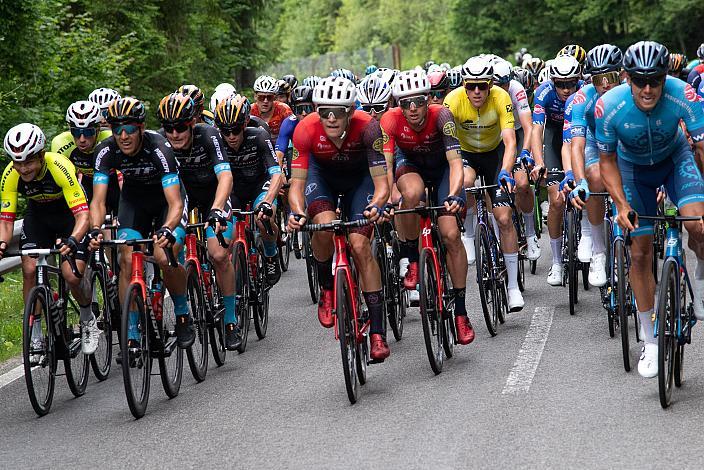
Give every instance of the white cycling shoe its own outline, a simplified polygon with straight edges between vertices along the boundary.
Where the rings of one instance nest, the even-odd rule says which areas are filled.
[[[541,249],[538,240],[537,236],[533,236],[531,237],[527,237],[526,241],[527,243],[527,249],[526,256],[528,260],[532,261],[539,260],[541,253]]]
[[[548,275],[547,279],[547,283],[552,286],[562,286],[563,276],[563,268],[562,264],[553,264]]]
[[[473,265],[476,260],[475,245],[475,239],[472,237],[461,237],[465,250],[467,254],[467,261],[469,265]]]
[[[515,288],[511,289],[508,289],[508,306],[510,312],[516,312],[522,310],[524,306],[524,300],[521,292],[519,288]]]
[[[589,263],[592,257],[592,238],[590,237],[582,236],[580,240],[578,245],[577,254],[579,261],[583,263]]]
[[[399,274],[401,278],[405,277],[406,273],[407,273],[409,264],[410,264],[408,258],[401,258],[399,261]]]
[[[643,347],[638,366],[638,371],[641,376],[645,378],[652,378],[658,376],[658,345],[654,343],[645,343]]]
[[[598,253],[592,257],[590,264],[588,278],[589,284],[595,287],[603,287],[606,283],[606,272],[605,268],[606,262],[606,253]]]
[[[100,331],[94,316],[90,321],[85,322],[81,322],[81,328],[82,350],[83,354],[90,355],[94,353],[98,346]]]

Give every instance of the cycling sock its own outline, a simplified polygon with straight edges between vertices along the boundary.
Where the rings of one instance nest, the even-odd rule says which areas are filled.
[[[562,237],[554,239],[550,238],[550,242],[552,254],[552,265],[562,265],[562,252],[561,254],[562,246]]]
[[[582,237],[591,237],[592,235],[592,226],[587,217],[586,216],[582,218],[581,223],[581,233]]]
[[[645,343],[657,344],[657,340],[654,336],[654,332],[653,323],[651,318],[653,313],[653,309],[643,312],[638,312],[639,321],[640,321],[642,335]]]
[[[598,254],[605,253],[606,249],[605,245],[604,230],[604,226],[603,222],[598,225],[592,224],[592,254]]]
[[[414,239],[408,239],[405,243],[407,247],[408,253],[408,257],[409,263],[418,262],[419,260],[418,242],[418,238]]]
[[[231,323],[237,323],[236,310],[236,300],[235,295],[231,295],[227,296],[223,296],[223,301],[225,309],[225,315],[224,320],[226,324]]]
[[[81,322],[87,322],[93,319],[94,315],[92,311],[91,305],[90,302],[87,306],[83,306],[79,305],[80,319]]]
[[[176,316],[181,316],[188,315],[188,306],[186,296],[185,294],[176,295],[172,293],[171,297],[174,305],[174,312]]]
[[[269,240],[263,239],[264,255],[265,256],[270,258],[276,256],[278,253],[276,240]]]
[[[532,237],[536,235],[535,228],[535,220],[533,211],[529,212],[524,212],[523,215],[525,231],[526,238]]]
[[[407,241],[400,241],[399,246],[399,255],[400,259],[407,258],[408,258],[408,248],[406,242]]]
[[[518,284],[517,280],[518,278],[518,253],[504,253],[504,259],[505,261],[508,279],[508,289],[518,289]]]
[[[697,258],[697,262],[695,270],[695,279],[704,279],[704,260]]]
[[[370,292],[363,292],[364,299],[369,312],[371,321],[370,330],[370,334],[384,334],[384,328],[383,301],[382,290]]]
[[[334,277],[332,271],[332,256],[330,259],[321,262],[314,258],[314,260],[317,266],[318,280],[320,287],[325,290],[333,290]]]
[[[459,315],[466,316],[467,314],[465,302],[465,298],[466,288],[453,288],[452,290],[454,302],[454,312],[456,316]]]
[[[138,341],[140,340],[138,324],[139,322],[139,312],[135,311],[131,311],[127,314],[129,315],[128,322],[128,339]]]
[[[464,224],[465,230],[464,236],[468,238],[474,238],[475,236],[476,213],[474,208],[467,208],[467,212]]]

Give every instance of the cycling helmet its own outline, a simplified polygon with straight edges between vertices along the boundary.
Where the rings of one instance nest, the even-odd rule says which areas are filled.
[[[697,56],[700,61],[704,62],[704,43],[702,43],[697,50]]]
[[[551,78],[550,69],[548,68],[544,68],[539,74],[537,78],[537,82],[539,85],[550,80]]]
[[[431,66],[435,64],[436,63],[432,60],[430,60],[426,62],[422,68],[427,72],[430,68]]]
[[[304,86],[299,86],[293,89],[291,99],[294,104],[307,103],[313,103],[313,87],[302,85]]]
[[[526,64],[534,57],[529,53],[527,53],[522,56],[520,66],[521,64],[521,67],[525,68]]]
[[[203,111],[204,104],[205,98],[203,92],[197,86],[193,85],[182,85],[177,91],[177,92],[189,97],[192,99],[195,105],[197,112]]]
[[[247,98],[239,94],[235,94],[221,101],[218,105],[215,111],[214,115],[215,122],[218,127],[244,127],[249,121],[251,106]]]
[[[570,55],[563,55],[558,57],[550,64],[549,68],[542,70],[549,70],[549,77],[552,79],[563,79],[561,80],[579,78],[581,75],[581,67],[577,59]]]
[[[444,90],[449,88],[449,80],[447,74],[444,70],[439,70],[426,74],[432,90]]]
[[[426,94],[430,91],[431,86],[425,71],[413,69],[415,70],[404,71],[399,73],[394,81],[393,88],[393,98],[400,99],[408,96]]]
[[[210,111],[214,113],[216,108],[220,101],[236,93],[235,87],[229,84],[220,84],[216,88],[211,97],[210,104]]]
[[[313,90],[313,101],[315,105],[354,106],[357,94],[354,82],[344,77],[331,77],[323,78]]]
[[[188,122],[194,119],[196,113],[195,104],[191,97],[177,92],[166,96],[160,101],[157,112],[157,117],[161,123],[165,123]]]
[[[146,116],[146,111],[143,103],[139,100],[133,97],[125,97],[114,101],[109,105],[106,118],[107,122],[112,125],[118,125],[126,123],[144,123]]]
[[[536,77],[532,73],[527,70],[520,67],[513,67],[513,73],[514,77],[521,83],[526,90],[532,91],[535,85]]]
[[[201,114],[201,117],[204,123],[208,125],[213,126],[215,125],[214,119],[214,115],[211,111],[207,110],[203,110]]]
[[[302,84],[309,87],[314,88],[320,82],[321,78],[322,77],[316,76],[308,76],[303,80]]]
[[[451,68],[450,64],[446,62],[442,63],[441,62],[440,67],[446,72],[450,70]]]
[[[107,88],[99,88],[92,91],[89,96],[87,100],[94,102],[99,106],[101,110],[106,109],[112,101],[122,98],[119,93],[113,89]]]
[[[500,84],[505,84],[510,82],[513,77],[513,71],[510,63],[506,60],[496,61],[493,67],[493,79],[495,83]]]
[[[574,44],[569,45],[565,46],[558,52],[557,57],[564,56],[570,56],[576,59],[579,64],[583,65],[586,59],[586,52],[584,48],[578,45]]]
[[[450,88],[454,89],[462,85],[462,80],[461,69],[453,68],[448,71],[447,74],[448,79]]]
[[[356,78],[354,74],[351,70],[343,68],[339,68],[337,69],[332,71],[330,75],[332,77],[340,77],[345,78],[353,82],[357,79]]]
[[[439,72],[443,71],[442,67],[439,66],[441,65],[435,64],[434,64],[430,66],[426,72],[428,75],[432,73]]]
[[[357,95],[361,104],[386,104],[391,96],[392,94],[392,87],[380,77],[382,75],[377,72],[366,77],[362,81],[357,87]]]
[[[533,58],[526,62],[525,62],[523,67],[530,72],[537,76],[544,67],[545,69],[545,62],[541,59],[537,57],[533,57]]]
[[[366,67],[365,71],[365,75],[367,76],[372,74],[376,72],[378,69],[376,65],[370,65]]]
[[[588,52],[586,62],[586,72],[591,75],[598,74],[620,70],[623,60],[623,55],[620,49],[616,46],[609,44],[603,44],[593,48]]]
[[[281,80],[277,80],[277,90],[276,94],[279,95],[287,95],[290,93],[291,89],[290,84],[286,81],[282,79]]]
[[[298,82],[297,78],[293,75],[292,74],[288,74],[281,77],[282,80],[288,83],[290,91],[298,86]]]
[[[66,120],[70,127],[79,128],[87,128],[99,125],[101,118],[101,110],[99,105],[91,101],[78,101],[71,104],[68,108],[66,114]]]
[[[43,150],[46,141],[43,131],[37,126],[30,123],[22,123],[11,128],[6,134],[4,138],[4,148],[9,157],[16,162],[24,162],[30,157]]]
[[[681,73],[687,63],[687,59],[685,55],[680,53],[670,53],[669,62],[669,72],[677,76]]]
[[[669,69],[669,54],[668,50],[665,46],[653,41],[639,41],[629,47],[624,55],[623,66],[627,73],[631,75],[639,75],[652,76],[665,75]]]
[[[399,72],[398,70],[385,68],[379,68],[377,72],[382,80],[388,83],[392,88],[395,79]]]
[[[490,58],[486,57],[475,56],[468,59],[462,67],[462,78],[465,80],[493,80],[493,66]]]
[[[257,93],[261,93],[274,94],[277,92],[278,88],[277,80],[270,76],[266,75],[263,75],[258,77],[255,81],[253,86],[253,90]]]

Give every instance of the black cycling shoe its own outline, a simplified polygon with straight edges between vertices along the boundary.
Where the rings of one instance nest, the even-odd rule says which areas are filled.
[[[227,350],[234,351],[238,349],[242,345],[241,329],[237,324],[233,323],[228,323],[225,327],[225,346]]]
[[[141,368],[143,365],[141,346],[139,342],[135,340],[128,340],[128,344],[127,346],[129,357],[129,366],[132,368]]]
[[[272,257],[268,257],[264,256],[265,264],[265,273],[267,282],[270,286],[274,286],[280,279],[281,275],[281,270],[279,262],[278,255]]]
[[[188,315],[180,315],[176,317],[176,329],[177,343],[179,348],[184,349],[188,348],[193,345],[195,338],[195,331],[192,318]]]
[[[116,363],[119,365],[123,364],[122,363],[122,351],[120,348],[120,351],[119,349],[115,358]]]

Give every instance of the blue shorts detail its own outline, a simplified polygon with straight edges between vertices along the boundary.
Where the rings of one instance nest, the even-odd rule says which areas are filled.
[[[344,213],[349,221],[364,219],[363,210],[369,205],[374,193],[374,185],[370,172],[364,171],[355,175],[340,175],[322,169],[312,161],[308,173],[305,190],[306,204],[308,208],[308,215],[312,218],[319,213],[326,210],[334,210],[338,194],[345,194],[342,203]]]
[[[228,240],[232,239],[233,229],[234,229],[234,225],[233,221],[228,221],[227,224],[227,228],[223,233],[224,239]],[[214,230],[210,227],[209,226],[206,230],[206,237],[207,239],[216,238],[216,236]]]
[[[117,239],[124,240],[141,239],[145,237],[138,231],[131,228],[119,228],[117,232]],[[173,232],[177,244],[184,245],[186,233],[184,227],[178,226]]]
[[[450,166],[446,161],[444,166],[430,169],[426,168],[424,169],[404,158],[398,161],[397,171],[398,179],[408,173],[416,173],[422,178],[426,186],[432,186],[436,189],[437,200],[429,202],[432,205],[441,205],[449,194],[449,186]],[[459,197],[466,202],[466,195],[465,191],[461,191]],[[442,215],[448,215],[443,213]]]
[[[586,142],[584,159],[585,163],[585,169],[595,164],[599,164],[599,152],[596,139],[591,131],[587,128]]]

